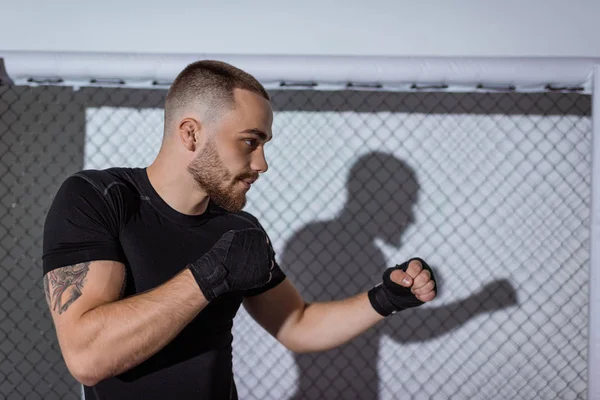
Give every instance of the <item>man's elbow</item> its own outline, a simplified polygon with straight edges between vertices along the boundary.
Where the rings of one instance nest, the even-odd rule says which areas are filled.
[[[289,351],[296,354],[301,354],[310,352],[303,344],[303,342],[295,339],[292,335],[288,334],[282,334],[281,333],[275,336],[275,337],[279,343],[285,347]]]
[[[98,363],[90,356],[80,352],[78,355],[65,355],[65,362],[70,373],[78,382],[86,386],[94,386],[99,382],[107,378],[98,367]]]
[[[309,341],[305,337],[295,340],[290,338],[284,339],[280,339],[279,342],[284,345],[286,349],[296,354],[301,354],[314,353],[318,352],[325,351],[335,348],[335,346],[327,346],[323,343],[313,343]]]
[[[334,349],[337,347],[332,345],[331,346],[327,346],[323,345],[324,346],[296,346],[292,348],[290,347],[285,347],[289,350],[295,353],[296,354],[302,354],[315,353],[322,352]]]
[[[304,354],[315,353],[320,351],[318,350],[307,348],[303,348],[299,347],[301,348],[287,348],[295,354],[299,355]]]
[[[287,343],[281,342],[284,346],[285,348],[293,353],[298,354],[303,354],[311,352],[306,348],[297,344],[293,343]]]

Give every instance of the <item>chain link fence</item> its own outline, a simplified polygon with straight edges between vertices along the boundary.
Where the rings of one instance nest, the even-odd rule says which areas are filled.
[[[241,308],[234,325],[234,368],[240,399],[578,399],[585,398],[587,366],[587,314],[591,172],[591,97],[573,93],[461,93],[285,90],[271,92],[275,112],[274,139],[265,149],[270,168],[250,192],[247,210],[258,216],[273,240],[280,265],[308,302],[342,299],[378,284],[383,269],[413,256],[424,257],[436,270],[440,290],[437,300],[422,307],[398,313],[346,345],[320,354],[292,355],[267,334]],[[43,292],[41,263],[42,231],[45,215],[59,184],[69,175],[81,169],[148,165],[159,150],[164,90],[6,86],[0,88],[0,196],[3,207],[0,228],[0,398],[10,399],[79,399],[79,385],[70,376],[62,360]]]

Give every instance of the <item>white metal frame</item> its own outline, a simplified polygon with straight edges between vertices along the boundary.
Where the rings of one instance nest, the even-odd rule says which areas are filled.
[[[589,294],[588,323],[589,331],[588,354],[588,399],[600,399],[600,273],[600,65],[596,65],[593,74],[592,116],[593,120],[593,132],[592,141],[593,145],[592,166],[592,186],[590,252],[589,279]]]
[[[191,54],[187,55],[169,54],[72,53],[26,52],[0,50],[8,75],[18,85],[53,84],[75,86],[112,86],[158,88],[169,86],[173,79],[187,64],[200,59],[219,59],[230,63],[251,73],[268,88],[295,87],[312,87],[318,89],[347,89],[349,84],[355,89],[376,87],[385,90],[422,90],[479,91],[511,90],[525,92],[533,92],[561,88],[579,88],[581,92],[589,94],[592,90],[592,77],[595,64],[600,64],[600,59],[584,58],[488,58],[409,57],[315,56],[270,56]]]
[[[193,54],[184,55],[148,54],[18,52],[0,50],[0,60],[4,60],[5,74],[0,67],[0,79],[19,85],[107,86],[113,87],[166,88],[187,64],[200,59],[219,59],[237,66],[251,73],[268,88],[310,88],[318,90],[373,89],[400,91],[421,90],[473,92],[482,91],[497,91],[536,92],[552,90],[571,91],[593,95],[592,186],[589,285],[588,399],[600,399],[600,303],[600,94],[600,58],[459,58],[437,57],[390,57],[260,56]]]

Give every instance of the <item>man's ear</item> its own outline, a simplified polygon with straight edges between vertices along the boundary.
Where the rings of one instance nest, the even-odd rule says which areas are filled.
[[[178,135],[181,142],[187,150],[191,151],[195,151],[197,146],[201,144],[198,141],[201,134],[201,126],[200,122],[195,119],[191,118],[186,118],[181,120],[178,126]]]

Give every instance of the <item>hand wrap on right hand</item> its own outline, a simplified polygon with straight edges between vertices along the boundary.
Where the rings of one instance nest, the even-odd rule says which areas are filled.
[[[271,269],[274,264],[273,250],[267,239],[267,235],[260,229],[251,228],[237,231],[227,231],[211,249],[195,262],[188,265],[205,298],[210,301],[222,294],[232,291],[252,289],[260,287],[268,283],[271,278]]]

